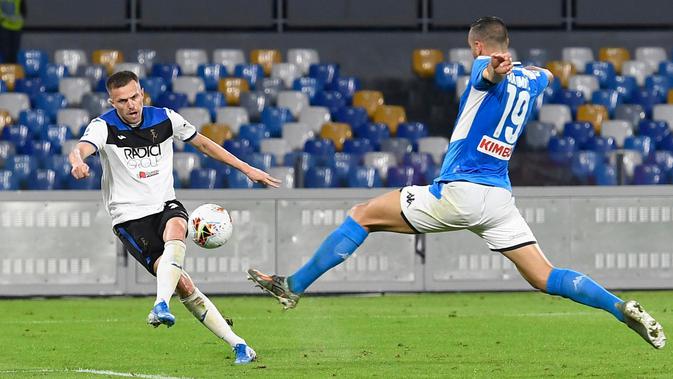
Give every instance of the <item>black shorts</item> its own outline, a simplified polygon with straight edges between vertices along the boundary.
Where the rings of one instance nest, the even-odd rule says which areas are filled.
[[[164,244],[163,235],[167,222],[174,217],[178,217],[188,220],[188,213],[182,204],[176,200],[172,200],[165,203],[163,211],[135,220],[131,220],[115,225],[113,228],[114,233],[121,241],[128,252],[142,265],[146,268],[149,273],[156,276],[154,269],[154,265],[158,258],[163,254],[164,248]]]

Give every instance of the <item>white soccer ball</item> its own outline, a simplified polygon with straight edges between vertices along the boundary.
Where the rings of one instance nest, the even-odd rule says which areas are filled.
[[[215,204],[203,204],[194,210],[189,217],[188,226],[189,235],[195,244],[203,248],[210,249],[216,248],[225,244],[232,237],[233,227],[230,215],[223,207]]]

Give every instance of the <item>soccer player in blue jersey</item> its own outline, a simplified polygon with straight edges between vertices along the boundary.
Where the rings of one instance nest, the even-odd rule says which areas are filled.
[[[295,307],[301,295],[318,277],[350,256],[365,240],[369,233],[383,231],[402,233],[431,233],[467,229],[484,239],[490,249],[501,253],[513,262],[523,277],[535,288],[546,293],[568,298],[579,303],[605,310],[634,330],[655,348],[663,348],[666,340],[661,325],[635,301],[623,301],[583,274],[572,270],[554,267],[543,254],[531,230],[515,206],[508,174],[508,162],[536,99],[553,79],[553,75],[546,69],[535,67],[522,67],[512,62],[508,49],[509,41],[506,25],[498,17],[483,17],[472,23],[467,40],[475,58],[468,86],[461,98],[459,113],[440,175],[428,186],[411,186],[385,194],[353,207],[345,221],[326,238],[309,261],[290,277],[268,275],[252,269],[248,270],[249,278],[267,292],[277,298],[286,309]]]

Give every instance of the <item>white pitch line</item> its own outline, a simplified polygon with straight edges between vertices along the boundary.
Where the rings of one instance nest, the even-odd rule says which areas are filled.
[[[50,369],[30,369],[26,370],[0,370],[0,374],[10,374],[33,373],[82,373],[108,376],[129,377],[151,379],[192,379],[188,377],[176,377],[150,374],[130,373],[117,372],[108,370],[80,369],[72,369],[74,370],[66,369],[62,370]]]

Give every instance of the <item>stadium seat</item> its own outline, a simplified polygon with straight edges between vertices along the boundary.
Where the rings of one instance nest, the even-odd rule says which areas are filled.
[[[280,188],[290,189],[295,188],[294,179],[295,173],[293,167],[281,166],[276,167],[271,167],[268,172],[271,176],[280,180],[281,181]]]
[[[415,74],[421,78],[431,78],[435,73],[435,66],[444,60],[444,55],[439,49],[415,49],[412,54],[412,69]]]
[[[372,118],[379,106],[383,106],[384,102],[383,94],[379,91],[362,90],[356,92],[353,97],[352,105],[355,107],[361,107],[365,109],[369,117]]]
[[[327,108],[332,115],[347,105],[346,101],[341,93],[336,91],[323,91],[316,94],[314,104],[317,106],[321,106]]]
[[[6,110],[10,115],[12,119],[17,119],[21,111],[25,110],[30,109],[30,102],[29,98],[26,94],[20,93],[0,93],[0,109]]]
[[[381,141],[380,150],[383,152],[388,152],[393,154],[398,162],[402,160],[405,154],[409,153],[413,151],[413,146],[411,142],[406,138],[401,138],[391,138]]]
[[[98,64],[103,65],[107,70],[110,75],[113,72],[114,66],[118,63],[124,62],[124,56],[122,52],[117,50],[95,50],[92,55],[92,64]]]
[[[277,162],[274,155],[269,153],[261,153],[257,152],[253,153],[247,155],[242,158],[245,162],[252,166],[268,172],[271,167],[276,165]]]
[[[405,112],[404,108],[400,106],[382,105],[377,108],[374,114],[373,121],[379,123],[383,123],[387,125],[390,130],[392,135],[395,135],[397,128],[399,124],[407,121]]]
[[[79,142],[79,140],[77,139],[71,139],[64,141],[62,144],[62,152],[66,152],[66,154],[67,154],[73,150]]]
[[[201,78],[204,82],[207,91],[213,91],[217,90],[220,79],[228,76],[227,70],[225,66],[221,64],[201,64],[197,67],[197,71],[196,75]]]
[[[590,100],[593,92],[599,89],[599,81],[595,76],[591,75],[575,75],[570,77],[568,83],[568,88],[571,90],[577,90],[582,92],[586,101]]]
[[[247,176],[240,171],[232,168],[228,168],[225,172],[225,184],[226,188],[237,189],[244,189],[261,188],[261,185],[257,185],[250,180]]]
[[[291,122],[283,124],[282,129],[282,138],[288,142],[288,144],[292,150],[302,150],[306,140],[311,139],[315,137],[315,133],[313,129],[309,126],[303,123],[299,122]]]
[[[153,99],[157,99],[166,92],[168,91],[168,85],[165,79],[158,77],[151,77],[147,78],[140,79],[140,84],[146,94],[147,93]]]
[[[223,188],[223,177],[219,176],[216,170],[211,168],[197,168],[190,171],[189,182],[189,188],[200,189],[208,189]]]
[[[278,94],[277,103],[277,107],[285,108],[289,109],[292,114],[296,119],[300,114],[303,109],[309,107],[309,101],[308,96],[304,93],[296,91],[282,91]]]
[[[600,131],[600,135],[604,137],[610,137],[614,138],[616,144],[620,147],[624,146],[624,142],[626,138],[633,135],[633,128],[629,121],[623,120],[608,120],[604,122]]]
[[[198,77],[192,76],[181,76],[174,79],[172,84],[173,92],[178,93],[183,93],[187,95],[187,99],[190,105],[195,102],[196,94],[205,91],[205,85],[202,79]]]
[[[599,133],[601,129],[601,124],[605,121],[609,119],[608,112],[604,106],[600,105],[586,104],[579,107],[577,113],[577,121],[587,121],[592,123],[596,132]]]
[[[64,95],[69,105],[77,105],[81,104],[82,99],[83,95],[91,91],[91,85],[89,81],[85,78],[75,77],[70,78],[63,78],[59,83],[59,93]]]
[[[19,65],[23,66],[26,77],[32,78],[39,76],[43,66],[45,66],[49,61],[48,55],[45,51],[37,49],[21,49],[18,53],[18,58],[17,60]]]
[[[9,125],[2,129],[2,140],[8,141],[12,143],[15,148],[16,153],[25,154],[27,147],[28,142],[30,142],[33,137],[30,132],[27,126],[23,125]]]
[[[84,109],[78,108],[67,108],[58,110],[56,117],[56,123],[60,125],[66,125],[69,129],[73,135],[78,135],[80,128],[87,125],[91,119],[88,112]]]
[[[669,104],[673,104],[673,89],[670,89],[667,95],[667,99],[666,103]]]
[[[129,62],[127,63],[117,63],[113,69],[113,73],[124,71],[128,71],[132,72],[139,78],[144,78],[146,75],[146,67],[139,63],[133,63]]]
[[[574,155],[578,148],[573,138],[569,137],[552,137],[549,142],[548,149],[550,159],[554,162],[558,164],[565,165],[569,163]]]
[[[424,185],[432,182],[435,176],[436,166],[431,155],[428,153],[412,153],[406,153],[402,160],[403,165],[412,167],[414,168],[415,184]]]
[[[470,48],[450,48],[448,55],[448,62],[455,62],[459,63],[464,67],[464,71],[467,73],[471,72],[474,59],[472,52]]]
[[[228,104],[231,105],[238,105],[240,100],[240,94],[243,92],[248,92],[250,89],[250,87],[247,80],[240,78],[230,77],[220,79],[218,90],[224,94]]]
[[[155,100],[154,99],[154,104],[158,107],[165,107],[173,110],[177,110],[181,108],[189,107],[189,102],[186,94],[183,93],[165,92]]]
[[[622,64],[626,61],[630,60],[631,58],[629,51],[627,49],[619,47],[604,47],[599,49],[599,60],[611,62],[614,66],[617,73],[622,73]]]
[[[236,65],[246,63],[245,56],[242,50],[238,49],[216,49],[213,53],[212,63],[224,65],[229,73],[233,73]]]
[[[299,122],[303,123],[309,126],[315,133],[319,133],[321,129],[323,124],[331,121],[331,117],[330,113],[328,109],[324,107],[316,107],[312,106],[302,110],[299,116]]]
[[[167,84],[172,84],[173,80],[177,78],[182,74],[180,66],[176,64],[170,64],[156,63],[152,66],[151,75],[153,77],[158,77],[163,79]]]
[[[304,152],[309,153],[317,159],[328,157],[332,157],[336,153],[336,149],[335,145],[331,140],[322,138],[315,138],[317,139],[306,140],[304,147]]]
[[[15,85],[14,92],[18,93],[22,93],[27,94],[30,100],[33,104],[38,95],[47,91],[46,86],[43,84],[41,79],[38,77],[36,78],[30,78],[18,79],[15,81]],[[6,92],[5,90],[1,92]]]
[[[613,84],[611,88],[617,91],[622,99],[624,103],[628,103],[632,102],[636,91],[638,87],[635,77],[629,76],[615,76]]]
[[[0,191],[13,191],[19,189],[19,185],[17,180],[12,171],[5,169],[0,171]]]
[[[661,62],[666,61],[667,57],[665,49],[661,47],[638,47],[635,51],[635,60],[643,62],[647,64],[653,72],[657,70]]]
[[[29,175],[27,182],[27,189],[32,190],[50,190],[59,189],[56,180],[56,176],[54,171],[49,169],[37,169]]]
[[[349,173],[347,183],[348,187],[357,188],[377,188],[382,186],[382,181],[380,175],[374,167],[356,167]]]
[[[296,79],[295,79],[292,85],[292,89],[306,94],[309,100],[310,104],[314,105],[317,93],[322,92],[323,88],[322,84],[318,80],[314,78],[306,77],[301,77]]]
[[[254,121],[260,120],[263,109],[271,105],[271,100],[267,95],[260,91],[256,91],[252,92],[245,92],[241,93],[239,101],[241,107],[246,109],[250,119]]]
[[[650,159],[650,163],[656,164],[660,169],[663,177],[668,178],[673,174],[673,153],[669,151],[661,150],[663,151],[656,151],[651,160]]]
[[[95,190],[101,188],[101,173],[97,171],[91,171],[90,176],[82,179],[76,179],[70,175],[66,178],[65,182],[65,188],[72,190]]]
[[[348,176],[353,169],[358,166],[358,162],[360,161],[360,155],[354,155],[347,153],[341,152],[335,154],[330,162],[328,167],[332,168],[335,179],[336,177],[335,184],[340,187],[346,187],[348,180]]]
[[[596,168],[600,163],[600,155],[593,151],[579,151],[571,157],[570,167],[574,176],[579,179],[582,184],[588,184],[589,180],[594,176]]]
[[[145,49],[138,49],[136,52],[136,62],[144,66],[146,72],[150,71],[157,58],[157,54],[156,50],[144,48]]]
[[[638,135],[650,137],[657,147],[661,149],[664,139],[671,135],[671,130],[669,129],[669,125],[667,121],[659,119],[659,121],[655,115],[655,120],[642,120],[638,125]]]
[[[345,141],[352,138],[353,134],[350,125],[343,123],[330,122],[323,124],[320,134],[320,138],[324,139],[328,139],[332,141],[337,151],[343,151],[343,145]]]
[[[645,111],[641,105],[633,104],[622,104],[618,105],[615,111],[615,119],[628,121],[632,125],[639,125],[640,121],[646,118]]]
[[[6,126],[7,126],[13,123],[13,121],[11,116],[8,111],[1,109],[0,110],[0,130]]]
[[[645,82],[645,78],[653,73],[650,68],[645,62],[635,61],[627,61],[623,63],[621,74],[625,76],[630,76],[634,77],[638,86],[643,86]]]
[[[598,80],[601,88],[611,88],[613,87],[616,74],[613,64],[609,62],[591,61],[592,62],[587,62],[584,71],[586,74],[595,76]]]
[[[340,93],[345,100],[348,105],[352,104],[352,100],[355,93],[361,89],[361,85],[359,80],[355,77],[339,77],[331,85],[330,89],[339,93]]]
[[[541,48],[532,48],[528,49],[524,65],[532,65],[540,67],[543,67],[545,63],[549,60],[549,53],[547,49]]]
[[[199,157],[196,153],[180,152],[175,152],[173,156],[173,162],[175,171],[177,171],[178,177],[183,185],[187,185],[190,177],[190,174],[193,169],[200,168],[200,162]]]
[[[465,75],[458,77],[456,84],[455,94],[456,98],[456,102],[459,102],[467,87],[469,83],[470,77],[471,76]]]
[[[309,66],[308,76],[316,79],[326,88],[331,86],[333,82],[337,80],[339,76],[339,64],[322,64],[316,63]]]
[[[602,105],[607,109],[610,116],[614,118],[615,111],[618,105],[622,103],[621,95],[616,90],[608,89],[602,89],[593,92],[591,96],[591,103],[597,105]]]
[[[295,121],[290,110],[286,108],[272,107],[266,107],[261,114],[261,122],[267,126],[270,133],[272,137],[280,137],[282,130],[282,125],[285,123]]]
[[[44,141],[48,141],[50,144],[50,155],[66,153],[67,154],[70,152],[62,152],[62,144],[67,140],[73,138],[73,134],[67,125],[63,125],[53,124],[43,129],[40,138]]]
[[[533,150],[539,150],[546,149],[549,143],[549,139],[557,134],[557,130],[555,125],[549,122],[531,121],[525,126],[525,138],[526,146]]]
[[[20,188],[27,188],[27,180],[31,172],[37,170],[38,166],[38,161],[33,157],[29,155],[16,155],[8,157],[5,163],[5,169],[9,170],[13,172],[13,176],[16,180]]]
[[[594,61],[594,55],[592,50],[588,47],[566,47],[562,49],[562,60],[572,63],[575,68],[579,73],[583,73],[588,62]]]
[[[29,131],[39,131],[45,129],[49,122],[50,121],[47,115],[44,111],[37,109],[35,110],[31,109],[27,109],[20,112],[18,119],[18,124],[27,126]],[[2,121],[6,124],[2,127],[9,125],[6,122],[6,118]],[[3,110],[8,115],[10,114]]]
[[[59,93],[43,93],[38,95],[35,102],[35,106],[36,108],[44,110],[45,112],[52,121],[56,120],[56,117],[59,110],[67,107],[67,101],[65,97]]]
[[[210,113],[212,119],[216,119],[216,109],[222,107],[226,106],[226,101],[224,95],[219,92],[201,92],[196,94],[194,105],[198,107],[206,108]]]
[[[237,134],[241,125],[250,123],[249,117],[246,110],[241,107],[226,107],[222,108],[218,108],[216,111],[216,123],[221,124],[226,124],[230,129],[232,133]]]
[[[572,137],[578,145],[579,148],[582,149],[590,139],[594,137],[595,133],[592,123],[586,122],[577,121],[575,122],[569,122],[564,125],[563,137]]]
[[[0,80],[4,81],[6,86],[9,91],[14,91],[15,83],[17,79],[21,79],[25,78],[25,74],[22,66],[15,64],[0,64]]]
[[[302,74],[297,66],[291,63],[278,63],[273,65],[271,69],[271,78],[277,78],[282,80],[286,88],[291,88],[294,82],[297,78],[301,77]]]
[[[649,160],[655,151],[655,147],[653,142],[650,137],[646,136],[628,136],[624,141],[624,150],[634,150],[640,153],[640,154],[645,161]]]
[[[583,92],[582,91],[567,89],[563,89],[558,92],[556,99],[559,103],[565,105],[569,107],[573,115],[576,115],[578,109],[581,105],[585,104],[586,100]]]
[[[361,138],[365,138],[369,140],[376,151],[380,148],[381,141],[385,139],[390,138],[390,131],[387,125],[382,123],[368,123],[359,127],[354,130],[356,137]]]
[[[8,92],[8,89],[4,81],[0,80],[0,93],[3,93]]]
[[[284,162],[282,165],[288,166],[284,161],[284,157],[292,150],[287,140],[280,138],[267,138],[260,141],[260,152],[265,153],[272,154],[275,158],[277,162]],[[293,163],[288,165],[294,167]]]
[[[637,90],[634,97],[634,103],[641,105],[645,113],[646,117],[651,118],[654,106],[658,104],[663,103],[665,100],[660,94],[654,91],[644,88],[640,88],[642,89]]]
[[[255,49],[250,52],[250,62],[253,64],[261,65],[266,76],[270,75],[272,70],[272,66],[276,64],[281,63],[282,59],[281,53],[279,50],[271,49]]]
[[[618,184],[617,180],[617,176],[615,167],[611,165],[598,165],[595,170],[595,181],[596,185],[605,186],[610,186]]]
[[[287,62],[294,64],[298,67],[302,75],[308,74],[310,65],[312,64],[316,64],[320,62],[319,55],[317,51],[313,49],[289,49],[287,52]]]
[[[97,117],[105,112],[111,108],[110,104],[107,101],[108,95],[103,93],[88,93],[83,95],[82,100],[81,106],[89,112],[89,117]]]
[[[668,94],[669,90],[673,88],[673,79],[666,76],[658,75],[651,75],[646,78],[644,87],[649,90],[655,93],[663,100],[665,100]]]
[[[374,151],[374,147],[368,138],[353,138],[345,141],[343,147],[343,152],[349,154],[353,156],[361,157],[366,153]]]
[[[658,104],[654,105],[652,113],[652,120],[658,120],[665,121],[669,126],[673,126],[673,104]]]
[[[385,181],[387,177],[388,170],[389,168],[397,165],[397,159],[393,153],[385,152],[369,152],[364,155],[363,160],[364,165],[368,167],[372,167],[376,169],[382,179]]]
[[[211,117],[210,113],[207,109],[198,107],[184,107],[177,110],[182,117],[187,121],[193,125],[198,129],[203,125],[211,123]]]
[[[328,167],[314,167],[309,169],[306,173],[305,178],[305,188],[333,188],[337,186],[336,179],[334,173],[332,169]]]
[[[547,63],[546,68],[549,69],[556,79],[559,80],[563,88],[567,88],[571,76],[576,75],[576,69],[571,62],[565,61],[551,61]]]
[[[651,164],[640,164],[635,167],[633,178],[633,185],[652,185],[661,184],[663,181],[661,170],[657,165]]]
[[[447,151],[449,143],[448,139],[444,137],[425,137],[418,140],[418,152],[423,153],[428,153],[432,156],[435,163],[439,165],[443,162],[444,156]]]
[[[559,104],[546,104],[541,107],[539,114],[539,121],[552,124],[555,126],[556,131],[558,134],[562,133],[564,124],[573,120],[571,110],[567,105]]]
[[[365,109],[358,107],[346,107],[342,108],[334,114],[334,121],[346,123],[350,125],[353,130],[367,123],[368,117]]]
[[[412,185],[417,184],[415,172],[414,168],[409,166],[399,166],[395,167],[390,167],[388,171],[386,185],[388,187],[402,188],[403,187]]]
[[[202,49],[177,49],[175,55],[175,62],[180,66],[181,70],[184,75],[196,75],[199,65],[206,64],[208,63],[208,59],[206,51]]]
[[[621,184],[628,184],[632,183],[635,171],[635,167],[643,163],[643,159],[639,151],[633,150],[617,150],[609,154],[610,165],[622,168],[622,173]]]
[[[398,125],[397,133],[397,137],[402,138],[406,138],[411,142],[415,149],[417,149],[417,142],[419,138],[428,137],[428,130],[424,124],[419,122],[405,122]]]
[[[260,148],[260,141],[266,138],[271,138],[271,135],[267,127],[263,124],[243,124],[240,128],[238,134],[238,138],[247,140],[254,151],[258,152]]]
[[[65,187],[65,184],[68,177],[71,176],[71,166],[69,162],[67,154],[62,155],[52,155],[47,158],[43,163],[43,168],[48,169],[54,171],[55,175],[55,186],[60,189]]]
[[[457,81],[459,77],[465,75],[464,67],[459,63],[455,62],[439,62],[435,67],[435,84],[442,90],[450,92],[455,90]]]
[[[233,134],[231,130],[228,125],[224,124],[216,123],[217,124],[210,123],[212,124],[206,124],[201,127],[200,133],[206,137],[212,140],[219,145],[221,145],[227,140],[233,138]]]
[[[262,65],[252,64],[237,64],[234,70],[234,76],[240,78],[244,79],[248,82],[250,89],[255,89],[257,82],[261,80],[264,76],[264,71]]]

